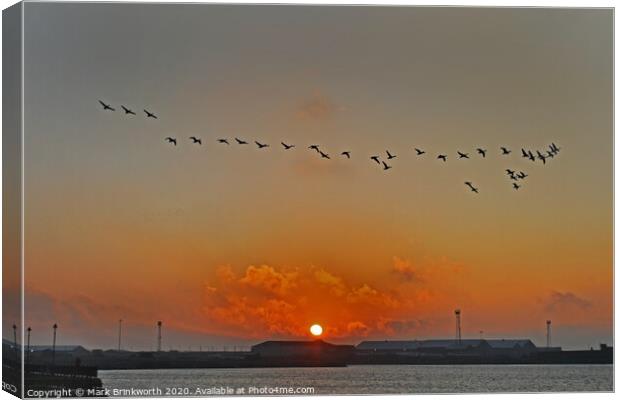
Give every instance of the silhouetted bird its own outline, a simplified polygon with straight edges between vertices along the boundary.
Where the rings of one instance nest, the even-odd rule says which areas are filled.
[[[523,171],[520,171],[517,175],[520,179],[524,179],[530,175],[525,174]]]
[[[296,146],[294,145],[287,145],[286,143],[282,142],[281,141],[282,146],[286,149],[284,150],[288,150]]]
[[[149,118],[152,118],[157,119],[157,116],[153,113],[150,112],[145,109],[143,110],[146,114],[148,119]]]
[[[166,141],[176,146],[177,145],[177,141],[176,138],[168,137],[166,137],[165,140]]]
[[[522,149],[522,157],[524,158],[528,158],[529,156],[525,149],[522,148],[521,151]]]
[[[122,108],[125,112],[125,114],[137,115],[133,111],[127,108],[123,105],[121,105]]]
[[[386,153],[388,157],[387,156],[388,160],[398,157],[396,155],[392,155],[389,151],[386,150]]]
[[[552,142],[551,146],[550,146],[554,152],[555,153],[557,154],[560,150],[560,148],[558,147]]]
[[[220,143],[229,145],[230,143],[229,144],[228,139],[225,139],[221,138],[217,140],[219,144]]]
[[[248,144],[248,142],[241,139],[235,137],[235,142],[236,140],[237,144],[244,145]]]
[[[505,170],[508,175],[512,175],[516,172],[515,171],[508,169]]]
[[[513,183],[513,188],[516,190],[518,190],[521,186],[516,183]]]
[[[537,155],[539,159],[544,163],[542,164],[546,164],[546,157],[543,155],[538,151],[537,150]]]
[[[312,149],[317,151],[318,154],[319,150],[319,146],[317,145],[312,145],[307,148]]]
[[[340,154],[344,156],[345,156],[349,159],[351,158],[350,151],[344,151]]]
[[[387,165],[385,161],[382,161],[383,167],[383,169],[384,171],[392,168],[393,167],[388,165],[388,163]]]
[[[469,158],[468,153],[463,153],[459,151],[457,151],[458,155],[459,155],[459,159],[464,158],[470,159]]]
[[[519,179],[516,175],[510,175],[510,179],[516,181]]]
[[[379,156],[371,156],[370,159],[374,160],[376,163],[380,165],[382,163],[379,160]]]
[[[505,147],[500,147],[501,151],[502,151],[502,155],[507,155],[511,153],[511,150],[510,150]]]
[[[551,151],[547,151],[547,157],[550,158],[554,158],[555,154]]]
[[[437,156],[437,159],[440,159],[444,161],[442,162],[446,162],[447,160],[447,155],[446,155],[441,154]]]
[[[476,149],[479,154],[484,158],[486,157],[486,152],[487,150],[479,148]]]
[[[425,154],[426,152],[417,148],[415,148],[415,150],[418,156],[421,155]]]
[[[200,145],[202,144],[202,143],[201,139],[193,136],[189,138],[192,140],[192,143],[196,143]]]
[[[321,151],[319,151],[320,154],[322,158],[330,159],[329,155]]]
[[[528,156],[531,161],[535,162],[535,158],[532,152],[528,150]]]
[[[465,186],[466,184],[471,190],[472,191],[476,193],[478,193],[478,188],[475,188],[471,182],[465,182]]]
[[[255,144],[259,147],[257,148],[262,149],[270,146],[268,145],[270,144],[264,144],[257,141],[255,141]]]
[[[102,105],[104,110],[106,110],[115,111],[115,109],[109,105],[100,100],[98,100],[101,105]]]

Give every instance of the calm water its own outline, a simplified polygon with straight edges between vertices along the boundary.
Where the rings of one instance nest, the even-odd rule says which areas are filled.
[[[281,368],[233,369],[153,370],[116,371],[100,371],[99,375],[107,389],[158,389],[162,391],[161,395],[215,395],[218,388],[243,389],[247,395],[250,388],[314,387],[314,394],[351,394],[501,392],[578,391],[613,391],[613,365],[491,365],[469,366],[418,366],[388,365],[384,366],[352,366],[344,368]],[[132,395],[148,394],[136,392]]]

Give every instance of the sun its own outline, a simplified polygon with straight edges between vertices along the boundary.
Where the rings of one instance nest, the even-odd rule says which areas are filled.
[[[314,324],[310,327],[310,331],[313,336],[320,336],[323,332],[323,328],[318,324]]]

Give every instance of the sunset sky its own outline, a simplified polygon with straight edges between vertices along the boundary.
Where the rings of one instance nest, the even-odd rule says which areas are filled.
[[[52,323],[59,323],[59,343],[99,348],[115,348],[118,318],[124,319],[124,347],[149,350],[155,343],[155,321],[164,321],[164,348],[249,344],[268,339],[309,338],[308,326],[321,323],[326,341],[354,344],[364,339],[453,338],[455,307],[462,310],[464,338],[529,338],[544,346],[545,319],[553,320],[553,344],[578,349],[612,341],[612,10],[261,6],[26,3],[25,8],[25,323],[33,327],[32,342],[50,343]],[[520,158],[520,148],[542,149],[553,141],[563,150],[545,166]],[[216,143],[217,137],[237,137],[271,143],[270,149]],[[523,170],[529,175],[518,192],[513,190],[504,169]],[[387,150],[397,155],[386,173],[368,158]],[[331,161],[322,159],[306,147],[316,143],[332,155]],[[116,112],[103,112],[99,99],[118,107]],[[139,113],[129,118],[120,112],[121,103]],[[469,151],[471,160],[456,160],[456,150]],[[476,196],[462,182],[471,180],[481,191]],[[179,138],[177,148],[163,142],[166,135]],[[143,107],[158,114],[158,120],[144,118]],[[513,149],[511,156],[500,157],[499,145]],[[191,145],[189,135],[202,137],[203,146]],[[475,154],[476,146],[488,149],[486,160]],[[450,156],[445,164],[434,158],[441,152]],[[427,150],[427,155],[416,157],[413,146]],[[338,156],[344,149],[352,152],[351,161]],[[298,145],[284,152],[279,141]]]

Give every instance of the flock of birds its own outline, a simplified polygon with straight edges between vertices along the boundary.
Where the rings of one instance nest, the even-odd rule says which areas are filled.
[[[533,162],[540,161],[545,165],[559,153],[561,148],[552,142],[546,149],[533,151],[521,148],[521,157]],[[386,155],[384,160],[380,155],[374,155],[370,156],[370,160],[374,163],[378,164],[385,172],[393,167],[388,162],[398,156],[386,150]],[[522,171],[518,172],[510,169],[505,169],[508,179],[512,181],[512,186],[514,190],[518,190],[523,186],[517,183],[529,176]],[[307,148],[314,151],[323,159],[331,159],[331,156],[317,145],[313,144]],[[512,150],[503,146],[499,148],[499,155],[503,156],[507,156],[511,154]],[[269,148],[271,144],[258,142],[256,139],[254,143],[260,151]],[[120,105],[125,115],[134,116],[138,115],[132,110],[124,105]],[[471,159],[468,152],[456,151],[457,159]],[[117,111],[111,105],[99,100],[100,105],[102,106],[104,111]],[[201,138],[194,136],[190,136],[189,139],[193,145],[202,145],[203,143]],[[174,146],[178,145],[177,137],[164,137],[164,141]],[[467,181],[463,183],[474,193],[479,193],[479,188],[475,187],[472,182]],[[250,145],[248,141],[234,136],[235,145]],[[481,148],[476,148],[476,153],[482,158],[486,158],[488,150]],[[288,144],[284,142],[280,142],[283,149],[288,151],[295,148],[295,144]],[[158,119],[157,115],[143,108],[146,118]],[[217,143],[230,146],[231,142],[228,138],[218,138]],[[417,157],[423,156],[428,153],[421,148],[414,147]],[[436,159],[446,163],[448,159],[448,154],[437,154]],[[340,153],[340,156],[351,160],[351,151],[345,150]]]

